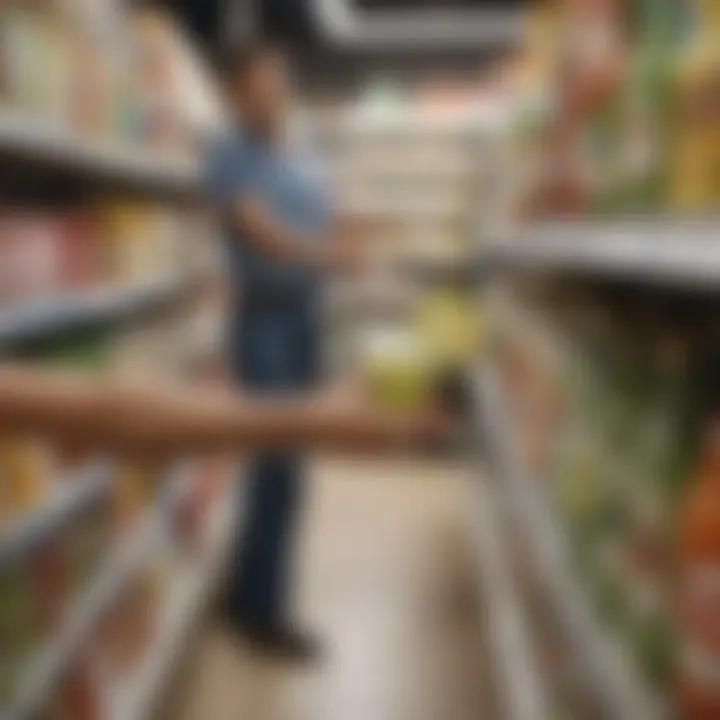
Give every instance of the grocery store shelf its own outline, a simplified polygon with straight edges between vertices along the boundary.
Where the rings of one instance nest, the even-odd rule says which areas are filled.
[[[194,568],[186,572],[179,573],[168,592],[166,608],[158,615],[161,619],[161,625],[155,640],[145,658],[114,696],[108,720],[142,720],[148,717],[170,679],[174,665],[197,623],[215,585],[215,581],[222,569],[225,555],[235,526],[238,503],[234,501],[234,483],[228,485],[228,493],[233,493],[233,497],[223,497],[217,500],[209,525],[209,536],[205,553],[194,561]]]
[[[472,522],[476,537],[474,543],[485,613],[488,618],[487,633],[501,694],[500,699],[507,720],[543,720],[548,717],[542,682],[534,661],[535,655],[529,641],[529,631],[520,600],[509,571],[510,561],[500,522],[501,511],[497,489],[485,478],[482,467],[472,485],[473,498],[469,505],[474,515]]]
[[[49,697],[68,665],[93,633],[103,615],[116,599],[136,569],[154,546],[165,530],[165,519],[174,502],[181,497],[189,481],[189,469],[184,463],[171,473],[166,490],[155,506],[151,509],[136,531],[132,532],[109,557],[89,589],[72,608],[70,615],[57,637],[53,639],[28,671],[19,689],[14,708],[10,715],[13,720],[32,720]]]
[[[666,716],[661,704],[646,688],[626,657],[600,624],[583,589],[573,576],[563,539],[556,526],[550,509],[535,478],[529,477],[517,452],[499,387],[488,368],[480,368],[475,378],[476,403],[482,416],[484,432],[488,435],[486,444],[492,454],[510,510],[513,514],[518,528],[522,528],[526,548],[532,555],[530,566],[536,570],[538,582],[553,607],[558,626],[572,654],[574,666],[581,681],[605,717],[615,720],[658,720]]]
[[[483,258],[494,267],[541,271],[629,280],[647,283],[709,290],[720,289],[720,219],[663,219],[653,220],[548,223],[517,230],[501,241],[493,241],[484,247]]]
[[[200,170],[193,162],[120,142],[78,137],[59,127],[54,126],[43,119],[6,109],[0,109],[0,153],[41,165],[44,172],[53,171],[57,173],[89,176],[95,181],[104,181],[131,187],[135,190],[152,193],[185,193],[198,191],[200,184]]]
[[[0,527],[0,567],[40,544],[45,539],[52,536],[57,529],[105,498],[109,493],[113,479],[113,469],[110,463],[103,460],[91,464],[75,477],[65,478],[57,481],[58,489],[44,505],[5,527]]]
[[[181,299],[195,284],[190,278],[170,278],[143,284],[136,287],[119,287],[101,288],[70,293],[57,297],[25,303],[18,307],[0,311],[0,350],[6,350],[50,336],[97,326],[119,322]]]

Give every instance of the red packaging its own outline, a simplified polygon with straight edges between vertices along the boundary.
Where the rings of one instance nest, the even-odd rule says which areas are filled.
[[[68,603],[69,579],[66,565],[62,553],[59,549],[59,543],[54,541],[39,548],[32,559],[33,584],[37,603],[40,622],[50,635],[58,628],[61,623]]]
[[[701,458],[696,471],[688,486],[680,517],[680,662],[678,684],[678,718],[685,720],[714,720],[720,716],[720,697],[717,680],[720,663],[720,421],[716,418],[710,424]]]
[[[105,265],[103,257],[103,245],[101,235],[100,223],[92,212],[85,210],[78,210],[67,214],[62,220],[62,239],[61,284],[66,289],[90,287],[102,283],[104,279],[103,274]]]
[[[17,299],[29,300],[49,295],[58,287],[59,249],[58,236],[58,225],[56,219],[51,216],[33,213],[25,215],[18,219],[13,244],[12,256],[17,285]]]
[[[206,462],[201,465],[197,473],[191,488],[182,499],[175,519],[177,532],[182,543],[193,546],[197,545],[201,537],[210,506],[219,493],[220,481],[222,476],[217,463]]]
[[[4,305],[11,302],[13,298],[12,250],[14,225],[13,218],[8,212],[4,212],[0,217],[0,305]]]
[[[90,675],[88,663],[83,660],[70,669],[63,679],[61,686],[49,706],[45,714],[54,720],[103,720],[104,715],[98,691]]]

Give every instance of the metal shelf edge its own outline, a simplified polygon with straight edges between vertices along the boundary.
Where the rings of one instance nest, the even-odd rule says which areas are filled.
[[[475,377],[475,389],[483,417],[485,428],[494,428],[489,439],[496,452],[498,463],[501,467],[502,484],[511,508],[528,534],[527,545],[532,553],[539,579],[549,599],[557,610],[556,614],[560,628],[567,636],[568,642],[580,659],[580,670],[585,673],[589,687],[608,715],[616,720],[657,720],[666,716],[663,707],[639,679],[627,659],[601,628],[581,587],[570,572],[562,538],[555,527],[549,509],[513,449],[510,433],[499,393],[489,369],[480,367]]]

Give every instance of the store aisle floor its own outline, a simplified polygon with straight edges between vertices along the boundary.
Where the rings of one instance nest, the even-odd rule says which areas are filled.
[[[467,469],[442,464],[397,462],[350,463],[325,460],[317,464],[303,538],[299,605],[300,617],[327,638],[327,659],[320,667],[302,670],[283,668],[250,656],[212,622],[200,640],[170,720],[496,720],[485,701],[483,661],[480,655],[471,549],[467,532]]]

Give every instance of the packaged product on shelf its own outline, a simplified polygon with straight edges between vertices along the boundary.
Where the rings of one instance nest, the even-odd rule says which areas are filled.
[[[623,579],[626,590],[627,615],[625,645],[632,659],[640,669],[644,678],[656,689],[666,688],[671,679],[674,661],[675,641],[671,610],[672,569],[671,564],[672,552],[671,541],[652,519],[649,524],[636,517],[630,530],[627,546],[627,568]]]
[[[35,18],[28,12],[19,8],[5,10],[4,17],[5,34],[3,39],[7,42],[3,47],[6,85],[6,97],[10,106],[22,110],[31,110],[33,106],[33,89],[35,85],[35,75],[38,67],[36,52],[37,38]]]
[[[526,47],[523,53],[512,59],[507,81],[513,84],[505,101],[508,105],[509,151],[506,163],[509,167],[511,191],[515,213],[522,217],[540,210],[535,196],[545,174],[547,149],[542,139],[546,137],[552,120],[554,105],[554,85],[556,81],[557,51],[560,36],[559,11],[554,3],[533,2],[530,6]]]
[[[46,500],[49,492],[52,467],[47,449],[44,445],[31,439],[6,436],[0,437],[0,476],[5,489],[3,493],[7,506],[0,509],[5,511],[5,521],[18,518],[42,506]]]
[[[114,514],[116,527],[121,532],[129,531],[137,522],[142,514],[157,498],[158,486],[165,479],[166,475],[163,468],[156,463],[147,463],[143,464],[138,461],[128,461],[119,469],[117,481],[114,489]]]
[[[720,700],[716,686],[717,670],[720,665],[720,636],[718,620],[720,616],[720,587],[718,583],[718,569],[720,562],[720,427],[715,416],[706,427],[704,446],[697,467],[689,483],[680,515],[679,558],[679,675],[677,691],[679,716],[684,720],[702,720],[720,715]]]
[[[110,245],[114,277],[120,281],[133,282],[142,282],[161,277],[168,277],[179,264],[179,252],[181,237],[180,219],[170,210],[157,206],[134,202],[108,203],[101,211]]]
[[[60,264],[59,226],[57,220],[48,213],[38,213],[34,215],[27,215],[21,218],[19,227],[20,235],[15,237],[20,246],[20,264],[16,269],[23,293],[17,299],[32,299],[46,296],[59,286],[58,272]]]
[[[112,45],[85,28],[75,33],[71,63],[72,68],[68,104],[68,123],[72,130],[81,136],[91,138],[108,138],[112,133],[117,115],[114,103],[117,99],[116,86],[116,78]]]
[[[56,278],[58,249],[56,241],[55,228],[52,218],[42,213],[31,214],[25,211],[11,211],[2,218],[2,232],[1,248],[3,263],[2,278],[3,284],[3,300],[8,303],[35,299],[54,289]]]
[[[105,714],[95,681],[90,667],[82,654],[70,668],[66,670],[55,692],[48,698],[40,715],[40,720],[104,720]]]
[[[704,211],[716,209],[720,200],[720,114],[717,100],[720,83],[720,12],[715,0],[697,0],[696,7],[695,31],[680,56],[677,75],[676,110],[673,130],[671,167],[672,177],[670,195],[671,206],[678,211]]]
[[[69,565],[67,559],[60,546],[62,541],[58,542],[56,536],[45,541],[28,556],[25,561],[30,565],[33,581],[33,586],[37,604],[39,621],[49,637],[58,630],[69,608],[68,604],[77,598],[72,575],[72,569]],[[63,528],[57,531],[61,537],[67,529]]]
[[[70,290],[83,288],[110,281],[107,275],[110,262],[101,231],[101,226],[95,213],[86,208],[79,208],[64,214],[61,220],[62,236],[62,260],[60,272],[62,288]]]
[[[100,641],[95,649],[96,661],[108,683],[120,683],[140,664],[156,634],[156,629],[160,621],[159,608],[163,594],[164,576],[154,564],[154,559],[150,558],[135,574],[117,598],[111,610],[105,619],[99,634]]]
[[[222,463],[206,461],[199,465],[191,488],[183,497],[173,518],[173,525],[176,537],[182,548],[200,549],[202,535],[207,523],[207,517],[213,502],[217,502],[218,496],[222,489],[223,473]]]
[[[23,561],[0,567],[0,709],[7,708],[12,702],[19,683],[25,675],[28,665],[37,654],[44,635],[40,612],[37,602],[38,598],[31,570]]]
[[[633,17],[632,50],[622,90],[620,117],[621,124],[617,150],[620,160],[620,180],[616,195],[616,210],[631,212],[647,211],[656,212],[665,209],[668,187],[669,155],[672,139],[673,85],[681,23],[678,0],[633,0]]]
[[[97,572],[106,558],[111,545],[111,507],[109,499],[103,498],[97,503],[89,507],[80,515],[73,518],[73,522],[61,530],[58,538],[75,592],[79,593],[97,576]]]
[[[135,80],[134,95],[138,110],[140,142],[162,150],[182,150],[186,144],[185,126],[180,116],[178,78],[178,49],[174,34],[178,32],[167,15],[156,10],[145,8],[133,11],[132,24],[134,63],[131,72]]]
[[[9,10],[4,7],[0,9],[0,108],[8,104],[11,87],[11,65],[10,46],[11,40],[10,36],[11,28],[11,23]]]
[[[39,29],[41,33],[41,56],[37,58],[42,71],[37,78],[38,113],[42,115],[43,120],[54,125],[65,125],[68,119],[68,100],[72,79],[72,57],[74,37],[72,31],[72,27],[65,22],[60,12],[48,8]]]

